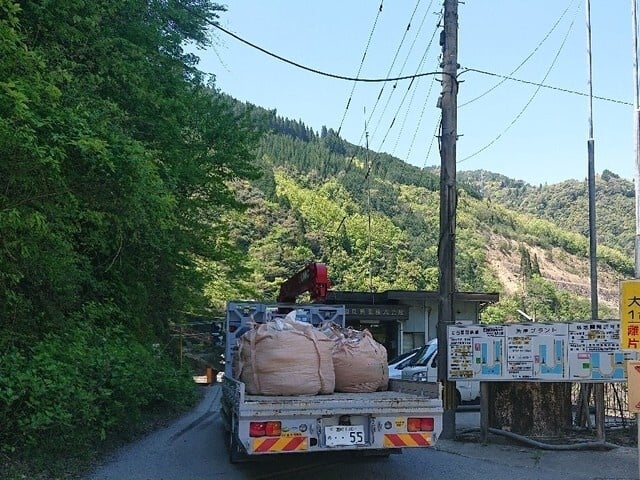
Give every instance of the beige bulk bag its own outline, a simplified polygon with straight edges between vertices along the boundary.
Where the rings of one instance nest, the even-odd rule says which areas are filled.
[[[387,390],[388,386],[388,368],[386,348],[375,340],[368,330],[360,331],[352,329],[344,329],[338,337],[334,328],[331,335],[334,339],[333,358],[335,377],[335,392],[341,392],[360,393]]]
[[[290,318],[286,318],[257,325],[239,338],[237,376],[245,385],[247,393],[257,395],[313,395],[334,393],[335,378],[332,359],[332,350],[333,342],[310,324],[296,321]]]

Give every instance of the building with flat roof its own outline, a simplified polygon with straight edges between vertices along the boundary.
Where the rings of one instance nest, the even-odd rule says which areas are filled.
[[[437,336],[438,308],[438,292],[428,291],[391,290],[382,292],[329,291],[325,303],[345,305],[346,311],[346,325],[358,329],[368,328],[375,339],[386,347],[390,359],[398,354],[424,345],[428,340]],[[483,309],[488,305],[499,301],[499,293],[456,292],[454,300],[455,323],[478,323]]]

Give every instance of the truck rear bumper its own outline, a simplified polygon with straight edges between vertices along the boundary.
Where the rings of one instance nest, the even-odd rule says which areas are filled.
[[[237,427],[238,442],[249,455],[260,455],[278,453],[324,452],[331,451],[375,451],[396,450],[404,448],[427,448],[435,443],[440,427],[441,417],[422,413],[431,420],[432,431],[408,431],[408,413],[391,417],[364,415],[355,415],[327,416],[310,418],[298,417],[263,419],[240,420]],[[251,432],[256,429],[251,426],[261,422],[266,423],[279,423],[282,432],[276,435],[252,436]]]

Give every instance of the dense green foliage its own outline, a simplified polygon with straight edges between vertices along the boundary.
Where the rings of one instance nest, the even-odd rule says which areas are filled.
[[[167,359],[160,356],[160,351],[145,347],[120,326],[101,328],[82,326],[75,326],[59,334],[48,334],[27,352],[21,352],[15,349],[4,353],[0,368],[0,415],[3,419],[0,441],[7,448],[30,451],[38,449],[54,457],[83,449],[106,439],[108,433],[128,425],[133,427],[145,415],[159,407],[188,405],[195,397],[192,382],[186,374],[177,370]]]
[[[182,314],[208,307],[202,291],[215,260],[234,258],[224,215],[240,207],[229,181],[257,176],[251,152],[258,135],[248,112],[238,113],[234,103],[211,88],[196,68],[197,58],[183,49],[186,44],[208,45],[207,25],[225,8],[205,0],[148,1],[110,0],[89,3],[83,0],[0,0],[0,350],[0,410],[4,422],[0,433],[0,452],[49,453],[55,437],[72,447],[85,440],[96,440],[124,426],[149,405],[180,404],[192,398],[192,385],[182,382],[165,358],[151,354],[151,343],[167,344],[169,322],[179,322]],[[234,262],[227,262],[227,269],[234,270]]]
[[[480,193],[485,198],[516,211],[551,221],[569,231],[582,235],[587,237],[589,231],[588,206],[588,186],[586,181],[568,180],[557,184],[534,186],[520,180],[515,180],[486,171],[460,172],[460,179]],[[630,256],[633,256],[635,224],[634,203],[634,184],[605,169],[602,174],[596,176],[596,231],[599,243],[619,250]]]

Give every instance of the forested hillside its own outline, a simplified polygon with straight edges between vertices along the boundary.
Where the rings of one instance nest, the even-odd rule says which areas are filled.
[[[279,118],[274,111],[262,111],[262,122],[270,132],[261,141],[256,153],[265,174],[259,181],[235,185],[240,198],[249,204],[248,214],[232,220],[234,237],[247,255],[246,267],[252,272],[252,280],[243,284],[244,290],[224,287],[225,294],[250,295],[254,298],[274,299],[283,280],[313,260],[327,262],[334,288],[345,290],[425,289],[438,290],[437,251],[439,220],[439,179],[432,171],[418,169],[387,155],[365,150],[342,140],[329,128],[315,133],[301,122]],[[587,210],[573,209],[574,224],[558,214],[560,210],[540,209],[537,216],[522,206],[542,203],[540,189],[505,178],[491,190],[487,180],[500,177],[485,173],[480,186],[472,173],[460,173],[456,270],[457,289],[461,291],[488,291],[501,293],[502,302],[485,313],[486,320],[518,319],[517,309],[521,309],[542,320],[590,318],[589,295],[588,240],[578,226],[587,221]],[[618,242],[603,243],[599,246],[601,317],[616,316],[618,280],[633,273],[630,255],[617,249]],[[210,292],[213,303],[221,307],[225,297],[214,287]],[[607,217],[601,217],[603,238],[620,238],[615,232],[606,231]],[[561,184],[546,204],[554,206],[558,196],[568,194]],[[518,199],[519,204],[507,203],[510,198]]]
[[[549,220],[567,229],[584,235],[588,235],[588,181],[568,180],[557,184],[533,186],[519,180],[513,180],[498,174],[484,171],[460,172],[460,179],[475,188],[484,198],[498,203],[516,211]],[[635,195],[633,182],[622,178],[606,169],[602,174],[596,176],[596,214],[598,243],[618,249],[633,257],[635,225],[634,200]]]

